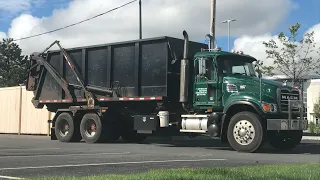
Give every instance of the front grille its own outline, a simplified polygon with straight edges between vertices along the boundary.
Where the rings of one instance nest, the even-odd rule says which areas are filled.
[[[280,100],[280,110],[283,112],[288,112],[289,107],[288,105],[289,100],[300,100],[300,98],[299,91],[297,90],[291,90],[285,89],[281,89],[280,92],[279,96]],[[292,108],[292,112],[299,112],[299,108]]]

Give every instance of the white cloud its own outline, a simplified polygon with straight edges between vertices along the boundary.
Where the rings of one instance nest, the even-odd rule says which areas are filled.
[[[4,18],[8,18],[21,12],[27,11],[33,7],[34,6],[38,6],[44,3],[46,1],[44,0],[0,0],[0,17]]]
[[[306,31],[309,32],[313,32],[311,31],[315,32],[314,37],[315,42],[319,43],[317,44],[320,45],[320,24],[317,24],[313,26],[308,30]]]
[[[7,37],[5,33],[1,32],[0,33],[0,40],[2,40],[2,39]]]
[[[138,38],[138,5],[137,2],[124,8],[85,23],[61,31],[31,39],[18,42],[25,53],[30,53],[34,51],[40,51],[55,40],[60,40],[63,46],[69,47],[105,43],[117,41],[136,39]],[[143,1],[143,38],[167,35],[182,38],[182,30],[188,30],[191,40],[202,41],[209,32],[210,14],[210,0],[159,0],[155,1]],[[227,35],[227,25],[221,23],[222,19],[235,18],[238,20],[232,23],[232,35],[238,36],[246,34],[255,35],[272,31],[277,24],[284,18],[295,5],[291,0],[260,0],[258,4],[256,0],[226,0],[222,1],[217,1],[217,7],[216,36]],[[74,0],[65,8],[55,9],[50,17],[33,17],[29,15],[23,14],[12,21],[11,27],[7,33],[9,37],[15,38],[19,38],[36,34],[62,27],[70,24],[93,16],[97,14],[113,8],[127,2],[127,0]]]
[[[29,9],[31,6],[31,0],[9,0],[11,1],[4,0],[0,0],[0,10],[2,11],[11,12],[15,13],[20,11],[23,10]]]
[[[277,36],[273,36],[270,34],[263,34],[265,35],[255,36],[249,36],[245,35],[238,38],[234,41],[234,49],[237,50],[242,51],[246,54],[248,54],[256,58],[256,59],[264,61],[264,64],[269,66],[273,64],[273,61],[269,59],[266,58],[267,56],[265,52],[266,50],[265,46],[263,43],[263,42],[267,42],[272,39],[275,40],[279,45],[279,41],[277,40]]]

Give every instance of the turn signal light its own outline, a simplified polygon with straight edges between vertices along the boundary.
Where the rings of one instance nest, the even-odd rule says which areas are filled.
[[[274,104],[264,103],[266,104],[262,104],[262,106],[265,112],[277,112],[277,106],[278,105]]]
[[[269,104],[265,104],[264,103],[263,108],[266,112],[270,112],[271,108]]]

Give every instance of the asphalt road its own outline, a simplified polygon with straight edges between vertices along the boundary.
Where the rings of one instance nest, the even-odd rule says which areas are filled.
[[[73,143],[61,143],[57,141],[51,141],[49,137],[33,136],[20,136],[0,135],[0,179],[63,176],[86,176],[106,174],[121,174],[142,172],[154,169],[193,167],[191,168],[210,167],[218,167],[260,164],[292,163],[315,162],[320,162],[320,141],[304,140],[300,146],[293,150],[288,152],[278,152],[267,146],[258,153],[251,154],[247,153],[239,153],[234,151],[229,147],[220,144],[219,140],[197,138],[186,140],[148,140],[142,144],[130,144],[121,142],[110,144],[99,144]]]

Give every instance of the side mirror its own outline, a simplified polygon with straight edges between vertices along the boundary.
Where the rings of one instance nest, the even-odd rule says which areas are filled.
[[[202,75],[206,74],[206,62],[204,58],[200,58],[202,59],[199,59],[199,74]]]
[[[258,72],[258,77],[261,78],[262,78],[262,74],[260,68],[258,64],[254,64],[254,65],[256,69],[257,74]]]

